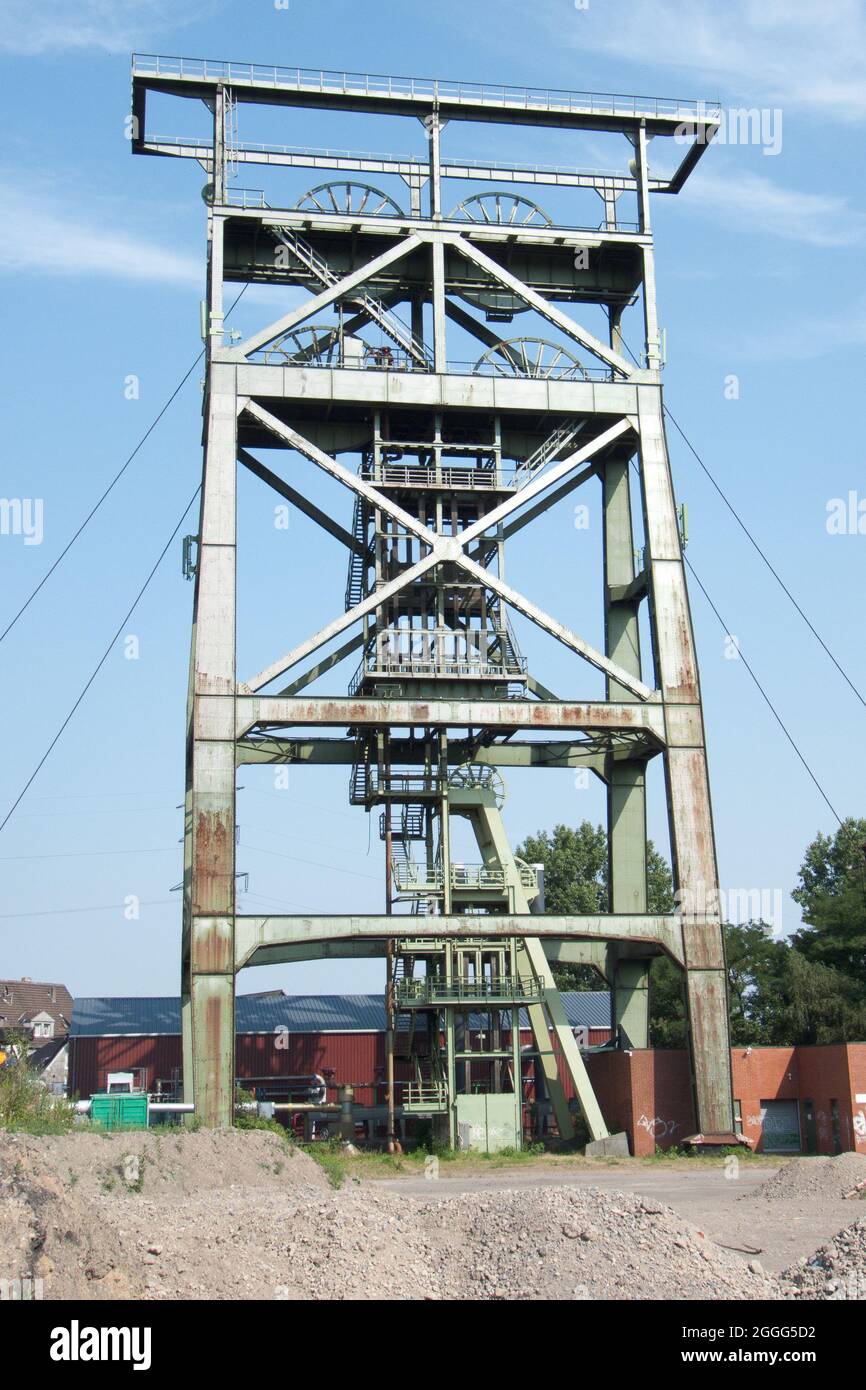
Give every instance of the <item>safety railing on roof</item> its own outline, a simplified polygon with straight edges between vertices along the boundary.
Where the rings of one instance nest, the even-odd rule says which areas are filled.
[[[497,106],[536,111],[566,111],[611,116],[712,119],[720,113],[720,103],[683,98],[663,98],[615,93],[579,92],[565,89],[525,87],[503,84],[410,77],[248,63],[168,55],[134,54],[132,61],[133,75],[208,81],[325,94]]]
[[[430,866],[407,860],[394,859],[391,866],[395,888],[400,892],[437,893],[444,887],[444,872],[441,866]],[[452,864],[451,869],[451,886],[453,891],[504,891],[507,885],[504,869],[478,864]],[[538,886],[536,872],[528,865],[518,862],[517,867],[521,886],[527,889],[534,889]]]

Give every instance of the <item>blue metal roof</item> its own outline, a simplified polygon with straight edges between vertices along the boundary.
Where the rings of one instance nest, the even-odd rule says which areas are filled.
[[[74,1000],[70,1030],[70,1037],[157,1035],[181,1034],[181,1013],[179,997],[121,997],[117,998],[82,998]]]
[[[341,1032],[383,1032],[386,1025],[384,995],[238,995],[236,1003],[236,1032],[241,1033],[269,1033],[283,1027],[292,1033]],[[82,998],[74,1001],[70,1033],[72,1037],[156,1035],[179,1035],[182,1029],[179,997],[120,997],[116,998]],[[568,1020],[572,1027],[583,1026],[605,1028],[610,1026],[610,1005],[608,992],[563,992],[562,998]],[[470,1028],[481,1027],[480,1014],[470,1017]],[[529,1027],[525,1011],[521,1010],[521,1027]]]

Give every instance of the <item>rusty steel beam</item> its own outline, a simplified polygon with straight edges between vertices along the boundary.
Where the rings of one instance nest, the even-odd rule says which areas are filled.
[[[276,951],[282,945],[293,948],[314,943],[329,943],[330,954],[336,954],[340,941],[351,945],[362,940],[379,941],[418,935],[428,938],[489,938],[491,931],[491,918],[480,914],[448,914],[425,919],[422,923],[406,916],[342,915],[303,916],[239,914],[236,919],[236,968],[256,963],[256,952],[267,949],[269,964],[277,960]],[[496,915],[496,933],[523,938],[536,937],[549,941],[611,940],[652,945],[681,963],[684,959],[681,921],[676,915],[631,914],[560,916],[527,913]]]
[[[294,697],[237,695],[232,702],[237,714],[236,737],[242,737],[255,727],[287,727],[297,725],[356,727],[379,725],[460,728],[485,728],[493,730],[553,729],[647,733],[661,746],[665,741],[665,714],[658,702],[595,702],[496,700],[419,700],[336,697]],[[211,703],[199,705],[198,713],[206,728]]]

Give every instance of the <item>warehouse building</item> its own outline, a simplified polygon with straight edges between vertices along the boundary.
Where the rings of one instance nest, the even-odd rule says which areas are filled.
[[[297,996],[275,991],[238,997],[236,1015],[236,1081],[265,1100],[305,1100],[317,1077],[326,1083],[329,1100],[335,1100],[339,1085],[353,1085],[357,1110],[372,1138],[384,1132],[386,1119],[385,1052],[386,1009],[383,995]],[[105,1088],[109,1072],[130,1072],[137,1087],[165,1098],[179,1098],[182,1087],[181,1011],[178,997],[81,998],[74,1003],[70,1041],[69,1094],[85,1098]],[[610,1001],[607,992],[577,992],[563,995],[568,1019],[581,1047],[598,1047],[610,1042]],[[469,1047],[483,1052],[488,1019],[481,1013],[468,1016]],[[535,1100],[534,1062],[528,1057],[524,1072],[524,1089],[528,1099]],[[412,1079],[406,1064],[396,1064],[396,1102],[401,1103],[402,1084]],[[528,1019],[521,1013],[521,1048],[528,1054],[532,1045]],[[546,1099],[539,1085],[539,1102],[546,1121]],[[402,1051],[398,1034],[396,1053]]]

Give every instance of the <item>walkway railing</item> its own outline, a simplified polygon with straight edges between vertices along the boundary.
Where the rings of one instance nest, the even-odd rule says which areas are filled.
[[[666,98],[472,82],[255,64],[221,60],[150,54],[133,54],[132,75],[209,81],[313,93],[477,105],[489,105],[533,111],[560,111],[615,116],[693,119],[712,119],[721,112],[720,103],[681,98]]]

